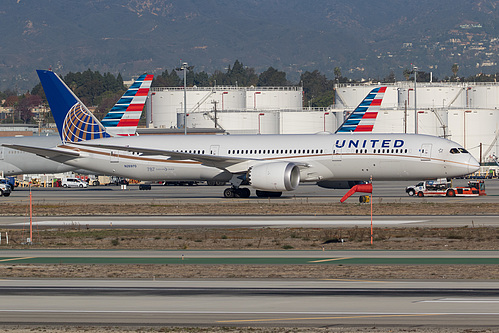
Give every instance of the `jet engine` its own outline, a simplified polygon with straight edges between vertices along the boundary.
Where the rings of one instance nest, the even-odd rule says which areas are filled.
[[[270,163],[266,163],[254,166],[250,168],[247,174],[247,178],[250,185],[256,189],[267,191],[290,191],[294,190],[298,187],[300,180],[300,171],[298,166],[292,163],[282,162],[272,162]]]

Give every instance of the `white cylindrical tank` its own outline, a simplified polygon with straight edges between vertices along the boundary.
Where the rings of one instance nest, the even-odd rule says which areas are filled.
[[[336,102],[335,109],[341,109],[352,110],[359,105],[361,101],[365,98],[370,91],[376,87],[387,86],[383,99],[381,106],[381,108],[398,108],[398,89],[396,86],[379,84],[380,85],[363,85],[353,86],[339,87],[335,89]]]
[[[325,131],[330,132],[334,132],[337,126],[335,114],[331,112],[305,111],[300,112],[282,111],[281,114],[281,134],[312,134]]]
[[[430,86],[418,85],[416,89],[417,105],[418,110],[421,109],[435,108],[464,107],[466,104],[466,90],[461,86],[454,85],[446,86],[438,85],[440,86]],[[404,87],[399,88],[398,92],[399,108],[403,109],[407,104],[407,108],[414,110],[414,87],[409,85],[404,85]]]
[[[214,95],[214,99],[218,100],[219,102],[217,109],[222,111],[227,110],[242,110],[246,108],[245,90],[241,89],[224,89],[226,90],[216,91]]]
[[[498,109],[499,105],[499,85],[478,85],[476,86],[470,87],[468,95],[468,102],[469,108],[477,108]]]
[[[175,101],[173,93],[168,91],[162,91],[160,92],[150,92],[149,97],[146,103],[146,119],[148,127],[154,127],[169,128],[177,126],[177,114],[180,110],[181,106]],[[171,110],[174,112],[164,112],[164,110]]]
[[[254,88],[248,88],[246,91],[246,108],[256,110],[266,110],[271,109],[275,110],[282,109],[288,109],[297,110],[302,108],[302,91],[301,87],[277,87],[275,88],[258,87]]]

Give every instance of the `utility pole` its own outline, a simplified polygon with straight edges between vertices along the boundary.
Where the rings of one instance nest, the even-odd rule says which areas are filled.
[[[415,66],[413,66],[414,80],[414,103],[415,121],[415,129],[414,133],[417,134],[418,134],[418,122],[417,103],[416,94],[417,76],[417,69],[419,69]]]

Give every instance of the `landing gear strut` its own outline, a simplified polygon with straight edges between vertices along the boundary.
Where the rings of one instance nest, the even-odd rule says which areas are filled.
[[[227,198],[247,198],[249,197],[251,193],[249,189],[247,188],[238,188],[232,187],[224,190],[224,197]]]

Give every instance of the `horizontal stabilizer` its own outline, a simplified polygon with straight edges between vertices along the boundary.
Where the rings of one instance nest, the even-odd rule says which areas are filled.
[[[28,146],[16,144],[2,144],[2,146],[9,148],[27,152],[32,153],[45,158],[56,161],[60,162],[64,162],[79,157],[79,153],[67,151],[68,150],[62,151],[57,149],[51,148],[47,148]]]

